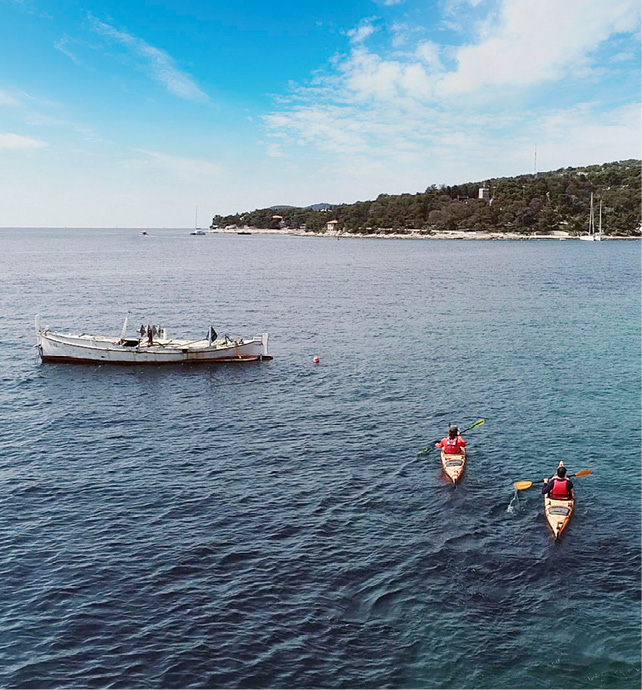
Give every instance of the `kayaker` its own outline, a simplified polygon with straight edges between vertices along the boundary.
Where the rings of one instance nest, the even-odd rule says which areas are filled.
[[[567,472],[565,467],[562,465],[557,468],[556,475],[549,480],[546,477],[544,480],[545,484],[542,488],[542,494],[549,494],[550,498],[561,499],[574,498],[573,486],[572,482],[565,476]]]
[[[448,436],[443,438],[440,442],[435,445],[436,448],[442,448],[445,454],[456,454],[461,453],[462,449],[467,445],[465,441],[459,434],[458,426],[451,425],[449,429]]]

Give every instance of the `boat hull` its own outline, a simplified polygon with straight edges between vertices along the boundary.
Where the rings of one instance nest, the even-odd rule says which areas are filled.
[[[453,454],[446,454],[442,448],[441,455],[441,459],[443,471],[453,483],[457,483],[463,474],[466,462],[466,453],[464,448],[461,453]]]
[[[575,502],[575,498],[563,499],[558,499],[552,498],[547,495],[545,497],[545,514],[547,523],[553,534],[554,539],[558,540],[568,525],[572,516]]]
[[[255,361],[272,359],[267,350],[268,334],[264,334],[260,337],[248,339],[221,340],[211,343],[207,340],[186,341],[180,340],[155,340],[150,344],[147,339],[133,340],[137,344],[124,345],[119,339],[105,337],[56,333],[46,330],[39,330],[37,334],[37,345],[43,362],[103,363],[114,364],[151,364],[156,365],[182,363],[215,363]]]

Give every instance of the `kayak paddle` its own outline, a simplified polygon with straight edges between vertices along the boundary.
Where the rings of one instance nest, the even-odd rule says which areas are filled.
[[[531,488],[534,483],[533,481],[518,481],[513,483],[517,490],[525,490]],[[574,474],[568,475],[568,478],[575,477],[580,477],[590,475],[593,471],[590,469],[584,469],[586,470],[581,470]],[[540,481],[539,483],[544,483]]]
[[[435,439],[430,446],[418,452],[416,456],[427,454],[433,450],[436,443],[437,443],[442,439]],[[459,433],[462,434],[486,423],[484,419],[479,419],[470,426]]]

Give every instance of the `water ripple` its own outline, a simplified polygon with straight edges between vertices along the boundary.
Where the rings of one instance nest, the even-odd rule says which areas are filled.
[[[4,244],[9,261],[0,299],[0,323],[8,337],[2,358],[0,465],[0,686],[29,688],[80,687],[354,687],[577,687],[632,688],[640,686],[639,350],[639,259],[632,243],[605,243],[599,256],[574,243],[315,242],[314,251],[296,237],[216,238],[196,251],[179,235],[160,232],[144,261],[127,232],[45,234],[27,231]],[[124,309],[161,317],[182,335],[211,318],[213,294],[218,331],[271,332],[274,361],[256,366],[133,368],[42,366],[33,361],[32,314],[47,310],[47,322],[65,327],[118,333]],[[570,529],[557,545],[549,537],[537,488],[521,494],[509,513],[513,480],[542,478],[557,463],[560,428],[564,429],[565,461],[575,471],[589,465],[595,475],[576,480],[578,502]],[[463,425],[482,416],[488,423],[469,435],[470,459],[463,482],[454,488],[441,475],[438,455],[414,456],[452,421]],[[461,260],[459,280],[445,283],[439,270],[455,251]],[[131,287],[132,274],[151,287],[143,296]],[[242,287],[222,275],[252,275]],[[45,284],[34,266],[49,267]],[[618,454],[604,452],[617,438]],[[19,312],[9,297],[22,295]]]

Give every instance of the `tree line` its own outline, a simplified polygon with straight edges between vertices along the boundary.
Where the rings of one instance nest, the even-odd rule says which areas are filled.
[[[622,236],[640,236],[641,161],[633,159],[585,167],[563,168],[555,171],[487,180],[456,185],[433,185],[420,193],[395,195],[381,194],[374,200],[330,206],[323,210],[294,207],[275,207],[213,218],[212,227],[245,226],[267,229],[283,227],[323,233],[329,220],[336,220],[335,229],[339,232],[361,234],[419,232],[427,234],[448,231],[472,231],[546,234],[556,230],[563,230],[573,235],[587,232],[591,193],[595,199],[596,218],[598,205],[602,201],[603,234]],[[486,189],[481,199],[479,189]]]

